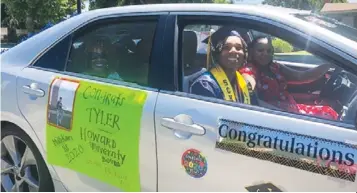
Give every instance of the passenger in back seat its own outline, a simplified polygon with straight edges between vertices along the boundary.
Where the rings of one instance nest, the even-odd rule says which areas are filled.
[[[89,51],[88,55],[89,59],[89,69],[88,69],[83,73],[85,74],[99,77],[104,78],[112,79],[121,80],[121,78],[118,73],[114,70],[113,71],[112,65],[114,65],[115,61],[115,57],[111,55],[109,49],[110,51],[111,44],[109,40],[105,38],[101,37],[94,37],[93,43],[92,41],[89,46]]]

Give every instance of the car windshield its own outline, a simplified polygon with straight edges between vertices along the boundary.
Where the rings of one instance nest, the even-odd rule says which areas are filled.
[[[319,26],[334,32],[356,42],[357,44],[357,29],[342,23],[332,18],[327,17],[315,14],[292,14],[296,17],[305,21],[313,23]]]

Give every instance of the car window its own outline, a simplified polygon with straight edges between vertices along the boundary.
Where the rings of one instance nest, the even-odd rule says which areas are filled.
[[[296,17],[307,22],[312,23],[321,27],[325,28],[345,37],[353,41],[357,42],[357,29],[351,26],[338,21],[337,20],[330,17],[326,17],[321,15],[315,14],[292,14]]]
[[[320,58],[314,55],[309,53],[304,50],[297,47],[277,37],[272,36],[272,35],[261,32],[255,30],[251,30],[252,36],[253,34],[253,39],[258,38],[264,36],[269,37],[272,39],[272,43],[274,48],[274,59],[281,61],[290,62],[311,63],[309,64],[315,65],[319,65],[324,63],[324,61]]]
[[[188,25],[181,30],[182,42],[182,63],[183,69],[182,88],[184,92],[236,103],[243,103],[280,111],[340,122],[353,124],[356,118],[357,102],[357,76],[343,69],[324,56],[318,56],[307,51],[312,49],[299,48],[288,40],[281,39],[271,34],[257,31],[253,35],[254,39],[250,43],[246,33],[254,29],[243,29],[242,26],[222,25],[215,29],[213,34],[200,40],[207,47],[205,52],[196,49],[194,44],[200,36],[192,31],[192,27]]]
[[[146,86],[148,83],[148,73],[151,51],[156,25],[156,21],[134,21],[136,22],[113,23],[92,27],[75,35],[73,39],[66,69],[66,71],[104,78],[105,78],[128,82]]]
[[[37,60],[33,65],[34,66],[43,68],[48,69],[63,71],[65,67],[66,60],[68,55],[68,49],[70,44],[71,38],[68,36],[63,39],[52,47],[41,56]]]
[[[295,46],[292,44],[279,38],[272,36],[268,36],[272,39],[272,43],[274,50],[274,58],[275,60],[288,62],[301,63],[313,65],[320,65],[325,63],[327,62],[317,56],[310,53],[305,50]]]

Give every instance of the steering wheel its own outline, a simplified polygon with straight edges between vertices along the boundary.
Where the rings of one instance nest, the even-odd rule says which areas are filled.
[[[338,89],[342,82],[342,77],[340,76],[343,72],[343,69],[341,68],[335,68],[335,69],[332,74],[330,78],[325,82],[325,84],[321,90],[320,95],[321,98],[327,98],[331,99],[331,95],[337,87]]]
[[[344,122],[350,124],[357,125],[357,91],[355,91],[352,96],[350,101],[345,105],[347,108],[346,110],[342,110],[341,115],[340,113],[339,119]]]
[[[331,100],[340,100],[341,98],[341,92],[340,88],[345,84],[347,84],[343,82],[346,81],[347,71],[346,71],[341,68],[337,68],[332,74],[331,76],[326,82],[324,86],[321,90],[320,95],[321,98],[327,98]],[[339,111],[339,115],[338,119],[346,123],[355,124],[357,120],[356,121],[357,103],[357,91],[353,91],[355,92],[349,94],[350,97],[348,98],[343,99],[343,106],[340,112]]]

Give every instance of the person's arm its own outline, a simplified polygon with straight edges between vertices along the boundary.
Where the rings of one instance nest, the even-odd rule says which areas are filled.
[[[200,80],[202,81],[195,81],[191,86],[189,90],[190,93],[203,96],[216,98],[220,98],[215,93],[214,88],[210,85],[208,81]]]
[[[256,105],[262,107],[275,110],[280,110],[280,109],[264,101],[259,99],[259,96],[256,90],[255,89],[256,85],[256,81],[252,75],[246,74],[242,74],[242,75],[244,78],[246,82],[250,84],[253,92],[254,92],[254,96],[256,100]]]
[[[331,64],[323,64],[311,69],[304,71],[295,70],[287,66],[279,64],[279,65],[281,72],[284,76],[289,84],[305,84],[310,83],[317,80],[325,74],[329,69],[333,67]]]

